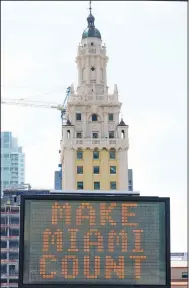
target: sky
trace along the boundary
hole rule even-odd
[[[129,168],[133,169],[134,190],[139,192],[144,196],[166,196],[171,198],[171,250],[175,252],[182,252],[187,251],[186,236],[187,212],[186,140],[187,68],[186,64],[187,56],[187,3],[170,1],[165,2],[93,1],[92,6],[92,12],[95,17],[95,26],[100,30],[104,44],[106,43],[109,60],[107,69],[109,92],[113,92],[114,84],[118,84],[119,98],[122,103],[122,112],[125,121],[129,126]],[[28,98],[28,100],[62,104],[64,100],[67,87],[72,83],[77,87],[77,67],[75,61],[78,46],[83,30],[87,27],[88,1],[43,1],[2,1],[1,7],[1,98]],[[61,119],[59,110],[40,108],[1,105],[1,131],[12,131],[14,137],[18,138],[26,156],[26,183],[30,183],[33,188],[54,188],[54,171],[58,168],[61,133]]]

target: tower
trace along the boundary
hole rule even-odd
[[[108,93],[107,78],[107,68],[108,58],[106,54],[106,46],[102,44],[101,33],[95,27],[95,19],[91,12],[91,6],[90,11],[87,21],[89,26],[83,32],[81,41],[78,47],[76,60],[78,72],[78,85],[75,92],[72,84],[71,93],[67,103],[67,123],[63,125],[62,132],[61,151],[62,174],[63,172],[62,183],[63,190],[128,190],[128,159],[127,155],[128,149],[128,127],[123,120],[119,121],[121,105],[118,98],[118,89],[116,84],[112,94]]]

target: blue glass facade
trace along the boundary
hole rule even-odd
[[[23,152],[22,151],[22,147],[19,147],[17,138],[12,137],[12,133],[10,132],[1,132],[1,191],[8,187],[21,184],[25,182],[25,156]]]

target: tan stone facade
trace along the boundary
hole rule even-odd
[[[189,287],[188,278],[188,268],[187,261],[173,261],[171,264],[171,287],[174,288],[187,288]]]

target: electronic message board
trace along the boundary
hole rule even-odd
[[[111,196],[107,197],[93,196],[67,196],[53,195],[51,196],[23,196],[22,203],[20,259],[20,272],[19,287],[51,287],[55,287],[61,284],[76,286],[81,285],[98,285],[148,286],[169,287],[169,268],[170,263],[169,246],[169,199],[167,198]]]

